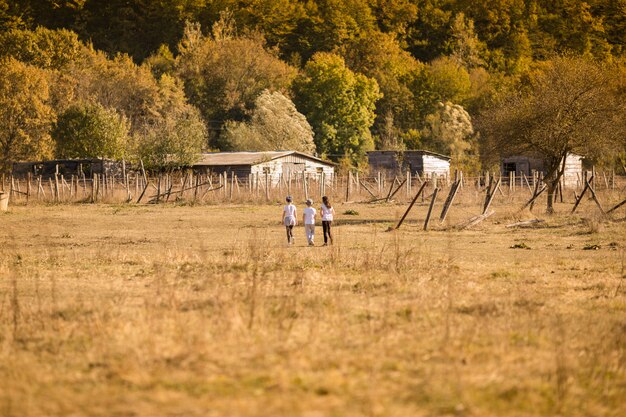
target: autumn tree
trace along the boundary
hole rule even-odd
[[[147,167],[161,169],[183,166],[190,166],[195,162],[200,152],[207,149],[207,130],[199,110],[188,102],[185,96],[181,81],[174,77],[165,74],[158,80],[155,95],[154,111],[156,112],[150,123],[143,125],[134,132],[134,144],[133,153],[135,158],[142,159]]]
[[[473,20],[469,19],[461,12],[454,17],[452,23],[452,32],[448,42],[451,56],[453,60],[467,69],[478,67],[484,65],[485,45],[479,40],[475,32]]]
[[[50,126],[54,119],[54,114],[48,102],[49,98],[49,91],[47,77],[45,71],[10,58],[0,61],[0,171],[6,172],[10,170],[12,162],[33,159],[43,159],[51,156],[53,148],[49,133]]]
[[[548,185],[547,211],[552,213],[555,190],[563,174],[565,157],[572,153],[589,157],[620,150],[623,146],[626,133],[626,101],[623,90],[618,89],[619,80],[612,69],[581,57],[562,56],[553,60],[531,81],[529,86],[517,94],[510,95],[483,112],[478,120],[478,127],[485,142],[485,157],[495,160],[503,156],[514,154],[525,154],[544,158],[547,170],[546,180]]]
[[[354,73],[346,67],[344,59],[337,55],[326,53],[318,53],[307,63],[301,76],[294,82],[295,100],[298,109],[304,113],[313,127],[315,134],[315,141],[318,152],[336,158],[346,155],[355,163],[363,156],[365,151],[373,149],[373,143],[370,130],[375,118],[374,110],[376,101],[381,98],[377,82],[361,74]]]
[[[257,98],[251,119],[243,122],[230,121],[226,123],[225,140],[233,150],[250,151],[293,150],[311,154],[315,152],[315,145],[313,139],[313,131],[305,116],[298,112],[292,101],[279,92],[270,93],[267,89]]]
[[[56,156],[62,158],[97,158],[121,159],[126,156],[129,137],[129,122],[114,110],[97,103],[91,103],[81,104],[77,103],[68,108],[58,119],[52,132],[52,137],[56,144]]]
[[[200,30],[199,25],[189,25],[179,47],[181,52],[177,59],[177,74],[184,82],[186,91],[190,101],[199,108],[210,129],[215,133],[220,131],[225,120],[241,121],[250,115],[257,97],[266,89],[273,91],[286,91],[296,74],[296,70],[279,59],[274,52],[266,49],[262,37],[257,34],[238,36],[234,27],[234,22],[226,15],[215,27],[211,36],[204,36]],[[218,134],[213,134],[211,145],[218,148],[223,147]]]
[[[15,29],[0,34],[0,56],[12,57],[25,63],[42,68],[49,69],[62,69],[81,58],[84,46],[79,40],[76,33],[66,30],[52,30],[38,26],[34,31]]]
[[[469,138],[473,135],[474,131],[471,118],[462,106],[447,102],[445,103],[440,103],[437,110],[426,118],[426,125],[423,136],[425,144],[430,150],[451,156],[454,160],[463,158],[471,146]]]

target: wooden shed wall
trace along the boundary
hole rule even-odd
[[[515,167],[515,176],[521,176],[523,172],[523,174],[527,176],[531,176],[533,171],[544,172],[544,162],[540,159],[523,156],[512,156],[503,159],[501,168],[503,176],[507,176],[508,172],[512,172],[513,170],[508,168]]]
[[[449,176],[450,164],[448,159],[420,152],[377,151],[368,153],[368,159],[370,166],[370,172],[374,174],[381,171],[388,175],[401,175],[409,168],[412,174],[427,175],[429,176],[435,173],[439,176]]]
[[[523,174],[530,177],[534,171],[547,174],[544,161],[540,159],[523,156],[511,156],[503,159],[501,169],[503,176],[508,177],[509,172],[513,172],[513,167],[516,176],[520,176]],[[566,159],[563,181],[564,186],[571,188],[581,186],[580,182],[582,178],[582,156],[570,154]]]
[[[246,179],[251,172],[253,168],[249,165],[232,165],[228,166],[196,166],[193,168],[194,172],[201,174],[205,174],[212,173],[220,175],[226,173],[230,176],[233,172],[239,179]]]
[[[368,153],[368,161],[371,174],[375,174],[380,171],[388,175],[397,175],[401,169],[400,155],[395,151],[377,151]]]
[[[448,177],[450,173],[450,161],[431,155],[426,155],[422,155],[423,165],[422,173],[428,175],[437,174],[437,176],[443,176]]]
[[[296,155],[288,155],[276,159],[251,166],[251,173],[263,176],[265,173],[264,169],[268,168],[271,180],[274,185],[278,183],[283,175],[286,179],[291,173],[291,176],[300,175],[304,172],[311,177],[318,175],[323,171],[326,180],[329,184],[334,174],[334,166],[326,164]]]
[[[570,188],[575,188],[581,186],[583,166],[582,165],[582,157],[578,155],[568,155],[565,161],[565,168],[563,178],[563,186]]]

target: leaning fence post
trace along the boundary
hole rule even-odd
[[[435,188],[434,193],[433,191],[432,197],[427,214],[424,225],[424,231],[427,231],[431,215],[436,199],[439,189],[440,188]]]
[[[394,229],[398,229],[400,227],[412,208],[419,197],[422,193],[427,183],[423,182],[417,193],[411,202],[409,206],[400,220]]]
[[[457,179],[452,185],[451,189],[442,209],[442,211],[440,217],[440,222],[444,222],[450,207],[451,206],[453,202],[457,192],[460,186],[460,179]]]

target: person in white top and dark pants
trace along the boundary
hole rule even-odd
[[[303,221],[308,244],[310,246],[314,246],[315,221],[315,217],[317,213],[316,209],[312,207],[313,202],[311,199],[307,199],[306,202],[307,207],[303,209]]]
[[[333,240],[331,230],[331,228],[334,217],[335,212],[327,196],[323,196],[322,199],[321,211],[322,217],[322,222],[324,237],[324,246],[328,245],[329,242],[332,246]]]

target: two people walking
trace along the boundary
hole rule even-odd
[[[324,237],[324,246],[333,243],[331,228],[335,213],[334,209],[327,196],[323,196],[320,209],[322,217],[322,222]],[[292,197],[288,196],[286,199],[287,204],[283,207],[282,220],[286,228],[287,243],[292,245],[295,243],[293,233],[293,229],[297,224],[297,210],[292,201]],[[313,206],[313,201],[310,199],[306,199],[306,207],[303,211],[303,216],[302,220],[304,225],[308,246],[314,246],[315,225],[316,221],[317,211]]]

